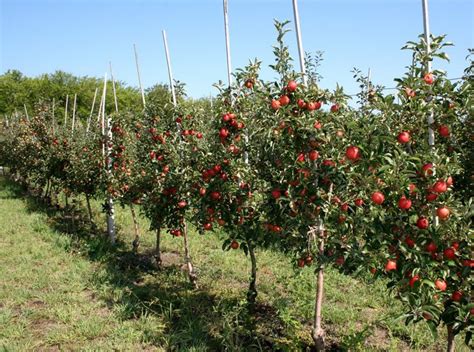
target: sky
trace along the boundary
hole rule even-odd
[[[30,76],[62,70],[81,76],[103,77],[111,60],[115,78],[132,86],[138,86],[133,47],[136,43],[143,84],[145,88],[161,82],[169,82],[161,31],[166,29],[174,78],[185,83],[188,95],[194,98],[218,94],[212,85],[220,80],[226,82],[227,74],[222,0],[0,0],[0,73],[14,68]],[[411,61],[410,53],[399,49],[409,40],[415,40],[423,31],[421,0],[298,0],[304,50],[310,52],[323,51],[323,61],[319,71],[323,77],[321,87],[332,89],[340,83],[348,94],[358,93],[351,71],[355,66],[365,72],[370,68],[372,81],[387,87],[394,87],[393,78],[401,76]],[[271,79],[276,76],[267,66],[273,63],[272,45],[277,41],[273,20],[291,20],[291,31],[286,37],[297,71],[299,66],[291,0],[228,0],[230,43],[233,69],[245,66],[252,59],[257,58],[263,61],[262,78]],[[429,7],[431,32],[435,35],[447,34],[447,39],[455,43],[454,47],[446,48],[452,63],[434,62],[434,68],[447,69],[449,77],[460,77],[466,65],[467,48],[474,48],[474,0],[429,0]]]

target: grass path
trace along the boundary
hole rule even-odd
[[[309,331],[313,307],[312,300],[314,290],[312,269],[295,270],[286,257],[270,251],[258,252],[259,276],[259,303],[255,317],[249,315],[244,305],[249,263],[241,251],[222,252],[217,236],[192,234],[191,247],[199,277],[200,290],[191,290],[182,269],[181,241],[164,234],[163,245],[166,267],[157,273],[150,264],[154,235],[145,231],[138,256],[129,252],[133,231],[130,216],[126,211],[118,211],[119,237],[123,242],[114,250],[107,248],[99,237],[91,236],[86,227],[79,227],[73,235],[64,233],[70,226],[62,211],[50,209],[23,195],[16,185],[0,177],[0,351],[118,350],[123,351],[219,351],[274,350],[278,349],[300,351],[311,342]],[[424,326],[406,328],[388,316],[401,312],[400,308],[387,292],[380,281],[369,286],[328,269],[324,321],[333,350],[340,350],[348,346],[360,351],[443,351]],[[99,205],[95,203],[96,219],[100,218]],[[142,228],[146,228],[145,220],[141,219]]]

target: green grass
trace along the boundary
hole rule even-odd
[[[155,271],[151,261],[155,235],[147,230],[148,222],[140,217],[142,240],[138,255],[131,253],[133,226],[129,210],[117,209],[119,245],[110,249],[103,239],[104,228],[92,232],[86,221],[76,219],[73,226],[70,215],[62,210],[50,208],[29,196],[25,196],[20,187],[0,177],[0,350],[13,351],[36,350],[206,351],[227,350],[233,351],[252,350],[306,350],[311,344],[310,333],[314,294],[314,272],[309,268],[295,270],[287,257],[271,251],[257,252],[259,296],[255,314],[250,315],[245,305],[246,290],[248,282],[249,261],[241,251],[223,252],[217,235],[191,233],[190,247],[199,279],[199,289],[192,290],[182,267],[182,239],[163,234],[164,269]],[[401,306],[389,294],[381,281],[367,285],[328,268],[325,287],[324,322],[331,350],[392,351],[444,351],[443,335],[435,342],[424,324],[407,327],[392,317],[402,313]],[[94,208],[96,223],[103,224],[104,216],[100,212],[100,205],[96,202]],[[459,351],[469,350],[458,341]],[[84,201],[79,200],[77,206],[82,210]]]

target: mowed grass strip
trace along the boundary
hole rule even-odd
[[[158,271],[153,268],[153,253],[155,234],[148,231],[148,222],[140,217],[142,237],[138,255],[132,253],[133,225],[129,210],[117,207],[119,245],[113,249],[107,247],[102,239],[103,228],[92,233],[88,227],[76,220],[73,233],[66,234],[63,230],[73,228],[63,211],[50,209],[30,197],[24,197],[18,186],[0,176],[0,348],[9,351],[40,350],[209,351],[282,350],[297,351],[306,350],[311,343],[310,328],[313,311],[314,273],[312,268],[296,269],[287,257],[273,251],[258,251],[258,304],[254,313],[250,315],[245,305],[245,296],[248,283],[249,261],[242,251],[222,251],[219,235],[191,233],[191,251],[201,287],[197,290],[190,289],[183,266],[182,239],[163,234],[164,269]],[[425,325],[407,327],[393,318],[402,313],[399,303],[389,295],[382,281],[366,284],[327,268],[325,291],[324,321],[331,350],[390,351],[444,351],[443,330],[438,341],[434,341]],[[96,223],[103,223],[100,205],[97,201],[94,206]],[[459,351],[468,351],[458,339]]]

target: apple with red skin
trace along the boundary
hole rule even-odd
[[[446,206],[442,206],[436,210],[436,213],[440,220],[445,220],[449,218],[450,214],[450,210]]]
[[[279,101],[281,106],[285,106],[289,104],[290,102],[290,98],[286,95],[284,95],[280,97]]]
[[[214,191],[210,193],[210,196],[212,200],[216,201],[221,199],[221,197],[222,197],[220,192]]]
[[[334,113],[338,111],[339,111],[340,108],[338,104],[335,104],[331,106],[330,111]]]
[[[275,199],[279,199],[281,196],[281,191],[278,189],[273,189],[271,193],[273,198]]]
[[[229,136],[229,132],[228,129],[224,128],[221,128],[219,132],[219,136],[222,138],[227,138]]]
[[[306,108],[307,105],[303,99],[298,99],[297,102],[298,107],[302,109]]]
[[[415,241],[411,238],[408,236],[405,239],[405,243],[406,243],[408,247],[413,248],[415,245]]]
[[[287,85],[286,88],[287,91],[290,92],[295,92],[297,88],[298,85],[296,81],[292,80],[290,80]]]
[[[181,209],[186,207],[187,206],[187,202],[185,200],[181,200],[183,201],[178,202],[178,207],[181,208]]]
[[[388,272],[389,271],[396,270],[397,268],[397,262],[394,260],[388,260],[385,266],[385,270]]]
[[[449,127],[445,125],[442,125],[438,127],[438,132],[440,136],[446,138],[450,136],[450,132]]]
[[[297,263],[298,267],[303,268],[305,265],[305,259],[301,258],[299,259],[298,259]]]
[[[449,247],[443,251],[443,255],[445,259],[450,260],[454,260],[456,257],[455,250],[453,248]]]
[[[246,88],[251,89],[252,89],[254,84],[254,80],[252,79],[247,79],[244,84]]]
[[[230,247],[235,250],[239,248],[239,243],[237,241],[233,240],[231,243]]]
[[[417,221],[416,225],[418,228],[423,230],[428,228],[429,226],[429,220],[425,217],[420,217]]]
[[[440,279],[437,279],[435,282],[435,286],[438,290],[443,291],[445,291],[447,288],[447,284],[444,280]]]
[[[271,108],[276,111],[276,110],[280,109],[281,105],[280,101],[278,100],[273,99],[271,102]]]
[[[409,143],[411,138],[410,133],[406,131],[404,131],[400,133],[399,134],[397,138],[397,139],[399,143],[404,144]]]
[[[463,293],[460,291],[454,291],[451,296],[451,299],[456,302],[460,302],[463,296]]]
[[[435,253],[437,251],[437,247],[435,243],[433,242],[431,242],[427,244],[425,248],[427,249],[425,250],[431,253]]]
[[[322,124],[318,121],[315,121],[313,125],[314,128],[316,129],[320,129],[322,128]]]
[[[402,196],[398,202],[398,207],[403,210],[407,210],[411,208],[412,204],[412,201],[404,196]]]
[[[385,198],[382,192],[377,191],[372,194],[371,199],[375,204],[380,205],[384,202]]]
[[[428,175],[432,175],[434,171],[433,170],[433,164],[431,163],[427,163],[423,165],[422,168],[423,175],[427,176]]]
[[[309,153],[309,159],[312,161],[314,161],[318,159],[319,155],[318,151],[314,150],[311,150]]]
[[[358,160],[361,156],[361,152],[359,148],[355,146],[350,146],[346,149],[346,153],[345,154],[347,158],[348,159],[352,161]]]
[[[411,287],[413,288],[416,282],[420,280],[420,276],[418,275],[414,275],[409,281],[410,288]]]
[[[357,198],[354,202],[356,206],[360,207],[363,206],[364,202],[363,199],[359,198]]]
[[[428,193],[427,195],[426,193],[425,199],[429,202],[431,202],[437,199],[438,195],[434,193]]]
[[[426,74],[425,74],[423,78],[425,83],[429,85],[433,84],[434,80],[434,75],[432,73],[428,73]]]
[[[204,230],[208,231],[212,230],[212,224],[210,223],[205,223],[203,226]]]
[[[446,182],[442,180],[439,180],[433,185],[432,190],[436,193],[443,193],[447,191],[448,186]]]

